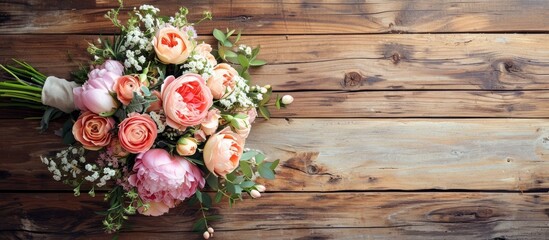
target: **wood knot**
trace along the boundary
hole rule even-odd
[[[462,207],[457,207],[451,208],[437,210],[429,213],[429,218],[434,221],[439,222],[469,222],[484,221],[489,219],[498,215],[492,208],[488,207],[476,207],[472,208]]]
[[[507,73],[519,72],[521,71],[519,67],[513,61],[509,60],[502,62],[503,67]]]
[[[401,61],[401,57],[399,53],[393,53],[392,57],[391,55],[391,61],[394,62],[392,63],[396,65],[397,64]]]
[[[239,18],[241,22],[245,22],[250,20],[253,18],[250,16],[245,15],[241,15],[237,17]]]
[[[306,169],[307,173],[311,175],[314,175],[318,173],[319,172],[319,168],[318,170],[317,166],[310,164],[312,165],[308,165]]]
[[[364,78],[360,73],[356,72],[348,72],[350,73],[346,73],[343,82],[343,86],[346,87],[356,87],[362,85]]]

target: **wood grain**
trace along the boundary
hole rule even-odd
[[[223,220],[212,223],[216,230],[215,236],[220,239],[245,239],[261,237],[291,239],[302,237],[306,239],[357,238],[390,238],[400,236],[409,236],[413,239],[439,239],[442,235],[447,239],[469,238],[482,239],[493,239],[499,237],[510,239],[543,239],[549,236],[547,225],[549,218],[546,210],[549,206],[548,195],[505,193],[449,193],[425,192],[423,193],[325,193],[305,194],[265,193],[260,199],[241,201],[232,210],[225,203],[215,207],[213,211],[224,216]],[[30,193],[8,193],[0,195],[0,212],[4,218],[3,223],[0,227],[0,236],[35,236],[85,238],[92,236],[106,238],[110,236],[101,235],[100,216],[93,213],[106,207],[101,197],[91,198],[87,196],[74,197],[68,193],[44,193],[37,195]],[[124,240],[135,236],[154,238],[161,236],[174,236],[199,237],[185,230],[190,229],[196,210],[181,205],[165,216],[153,218],[142,216],[130,216],[130,226],[121,236]],[[35,232],[39,235],[30,234]]]
[[[252,72],[254,81],[260,85],[271,84],[278,91],[315,90],[331,90],[348,91],[371,90],[532,90],[549,89],[549,47],[546,43],[549,39],[548,35],[504,34],[439,34],[433,35],[414,34],[410,35],[365,35],[311,36],[250,36],[242,38],[241,43],[262,46],[260,57],[270,63]],[[76,70],[79,64],[84,64],[91,59],[86,50],[87,44],[96,40],[99,36],[91,35],[4,35],[0,40],[0,63],[6,64],[14,57],[25,60],[47,74],[68,78],[70,72]],[[201,37],[208,42],[212,42],[212,37]]]
[[[549,122],[542,119],[424,119],[382,119],[378,120],[348,119],[272,119],[268,121],[257,121],[245,146],[263,150],[272,160],[281,159],[276,180],[264,182],[270,191],[420,190],[425,189],[440,189],[529,191],[549,188]],[[63,148],[60,138],[51,133],[39,135],[31,129],[37,122],[22,122],[18,120],[2,120],[0,147],[4,151],[0,158],[0,190],[72,190],[67,186],[56,182],[39,159],[39,155],[47,155]]]
[[[138,1],[126,0],[123,13],[144,3],[156,5],[166,15],[176,13],[178,6],[188,6],[191,11],[190,20],[198,20],[205,9],[213,12],[214,20],[203,23],[198,29],[200,33],[211,33],[213,28],[240,28],[247,34],[316,34],[339,33],[441,32],[541,32],[549,30],[547,23],[549,4],[542,0],[526,1],[513,0],[509,1],[439,1],[436,5],[429,2],[414,0],[352,2],[344,1],[311,1],[289,0],[263,1],[232,1],[226,0],[211,2],[193,0],[189,1]],[[103,17],[106,11],[117,6],[116,1],[106,1],[86,0],[71,2],[57,0],[46,3],[36,0],[17,0],[0,3],[1,14],[0,23],[0,32],[9,34],[18,33],[113,33],[115,30],[110,22]]]

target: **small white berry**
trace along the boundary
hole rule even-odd
[[[283,99],[281,100],[283,104],[287,105],[291,104],[294,100],[294,98],[290,95],[285,95],[281,98]]]

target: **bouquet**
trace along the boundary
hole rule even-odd
[[[42,130],[53,119],[68,115],[68,120],[58,133],[69,147],[54,155],[41,158],[55,179],[73,187],[75,196],[80,195],[80,190],[86,188],[90,196],[95,196],[95,187],[106,190],[105,200],[111,205],[101,214],[105,215],[103,225],[108,233],[120,230],[128,216],[136,213],[159,217],[184,201],[198,205],[202,213],[194,226],[206,239],[214,235],[209,222],[217,217],[205,214],[212,204],[227,199],[231,206],[245,194],[257,199],[266,188],[255,182],[257,178],[273,179],[278,161],[268,161],[262,151],[245,149],[245,142],[258,113],[269,119],[268,106],[284,107],[294,101],[291,96],[276,97],[274,104],[270,103],[272,87],[252,85],[248,68],[265,65],[265,61],[257,59],[260,48],[237,44],[241,37],[232,30],[222,31],[215,29],[213,35],[218,43],[215,50],[211,45],[198,41],[194,25],[212,17],[207,11],[199,22],[191,24],[186,17],[189,10],[182,8],[172,17],[159,16],[159,9],[149,5],[143,5],[131,12],[126,24],[118,19],[120,8],[109,11],[106,16],[120,30],[120,34],[110,38],[99,39],[86,50],[94,57],[89,68],[83,67],[73,75],[74,81],[44,75],[27,63],[15,60],[18,66],[0,66],[11,75],[11,80],[0,82],[0,96],[9,98],[11,105],[46,109],[42,121]],[[205,191],[215,193],[213,200]]]

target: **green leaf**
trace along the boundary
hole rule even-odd
[[[214,174],[210,173],[207,177],[206,180],[207,184],[214,190],[218,190],[219,189],[218,182],[218,176],[217,178]]]
[[[227,180],[232,182],[233,181],[237,178],[236,177],[234,173],[234,172],[231,173],[226,175],[226,178]]]
[[[266,64],[267,62],[263,60],[261,60],[255,59],[251,61],[250,64],[252,66],[262,66]]]
[[[252,58],[255,59],[255,58],[259,53],[260,49],[260,45],[258,46],[252,50]]]
[[[241,31],[239,31],[237,36],[234,42],[235,43],[236,43],[240,40],[241,36]]]
[[[270,120],[270,113],[268,109],[264,106],[260,106],[258,107],[259,111],[264,118],[268,120],[269,118]]]
[[[261,154],[258,154],[255,158],[256,164],[261,164],[266,157],[265,155],[260,153]]]
[[[228,58],[237,58],[238,55],[234,52],[230,50],[226,50],[225,53],[225,57]]]
[[[249,66],[249,60],[243,55],[238,55],[237,59],[238,59],[239,64],[245,69],[247,69]]]
[[[277,95],[275,103],[276,108],[279,109],[281,108],[281,99],[277,93]]]
[[[225,42],[226,38],[225,34],[221,31],[221,30],[215,29],[213,31],[213,36],[220,42]]]
[[[193,225],[192,231],[201,232],[206,230],[207,229],[206,224],[207,220],[204,218],[200,218],[202,219],[197,220]]]
[[[244,70],[241,74],[241,77],[245,79],[250,80],[251,78],[251,76],[247,70],[245,72]]]
[[[230,47],[228,48],[233,47],[232,41],[231,43],[228,39],[224,41],[223,44],[225,47]]]
[[[240,161],[245,161],[249,160],[258,154],[258,152],[251,150],[249,151],[248,151],[242,154],[241,159],[240,157]]]
[[[251,181],[246,181],[242,183],[239,185],[243,188],[250,188],[256,185],[255,182]]]
[[[229,31],[226,36],[227,36],[227,38],[231,36],[235,31],[234,29],[230,31]]]
[[[252,170],[249,163],[245,161],[240,161],[240,169],[245,176],[249,179],[252,178],[253,174]]]
[[[261,177],[271,180],[275,178],[275,176],[273,170],[270,169],[268,165],[264,164],[261,164],[259,167],[258,171]]]
[[[233,184],[233,183],[228,182],[226,183],[227,189],[227,191],[231,194],[241,194],[242,190],[242,188],[238,185]]]
[[[223,194],[221,191],[218,191],[215,196],[215,203],[219,203],[224,195]]]
[[[280,159],[276,159],[278,160],[273,161],[271,165],[270,164],[270,169],[274,171],[278,165],[280,161]]]
[[[195,194],[197,199],[202,203],[203,203],[202,194],[203,193],[198,190],[196,190]]]
[[[141,91],[142,91],[144,96],[150,96],[151,94],[150,90],[145,86],[141,86]]]
[[[266,93],[264,94],[263,95],[263,100],[260,101],[259,105],[262,106],[266,104],[270,101],[270,98],[272,94],[272,87],[268,88]]]

